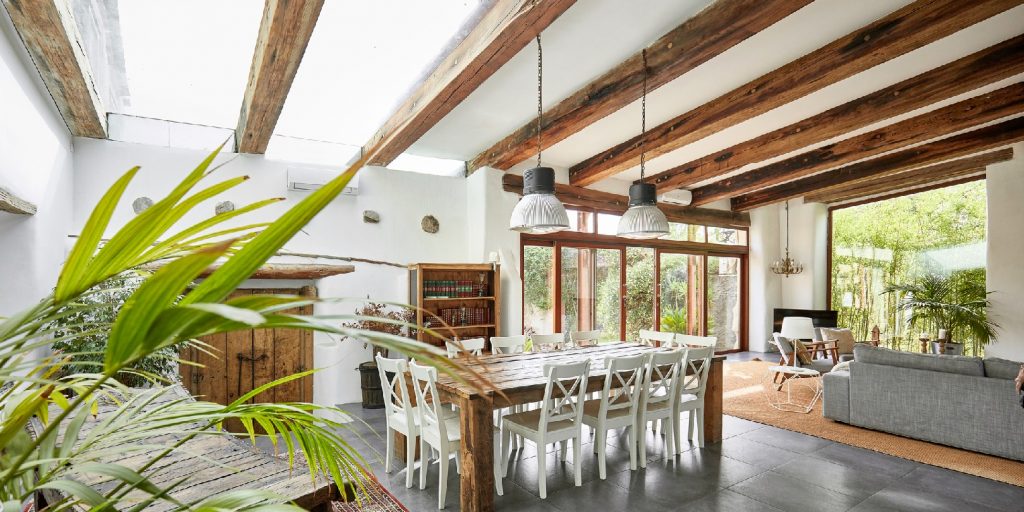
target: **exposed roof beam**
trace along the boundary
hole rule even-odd
[[[1012,76],[1024,72],[1024,35],[1022,35],[841,105],[816,115],[660,173],[647,180],[657,185],[659,192],[688,186],[721,176],[747,165],[771,159],[803,148],[810,147],[841,135],[970,91]]]
[[[701,205],[721,199],[736,197],[746,193],[813,174],[842,165],[954,133],[1005,117],[1024,112],[1024,83],[1019,82],[992,92],[971,98],[884,127],[801,153],[777,162],[706,185],[692,190],[692,204]]]
[[[731,228],[742,228],[751,226],[749,214],[723,210],[675,205],[662,202],[658,206],[670,221],[691,224],[699,224]],[[628,210],[628,197],[621,195],[562,184],[556,184],[555,196],[566,205],[589,208],[606,213],[621,214]],[[503,178],[503,187],[505,191],[522,194],[523,184],[522,176],[507,173]]]
[[[4,212],[23,215],[33,215],[37,212],[37,208],[34,204],[19,197],[12,192],[0,186],[0,212]]]
[[[55,0],[2,0],[49,93],[73,136],[106,138],[106,113],[94,82],[82,41],[67,1]]]
[[[464,39],[439,61],[436,67],[408,96],[399,107],[364,146],[364,152],[375,147],[376,153],[369,158],[371,165],[387,165],[413,144],[530,42],[551,23],[574,4],[576,0],[492,0],[491,5]]]
[[[894,173],[963,157],[1001,147],[1024,140],[1024,117],[1019,117],[982,128],[911,148],[891,153],[872,159],[751,193],[732,199],[732,209],[739,211],[744,211],[808,194],[824,188],[888,173]]]
[[[647,47],[648,69],[648,89],[653,90],[684,74],[808,4],[811,0],[720,0],[712,4]],[[642,58],[640,51],[543,113],[542,142],[545,149],[581,130],[587,126],[640,98],[642,91]],[[473,159],[469,166],[471,171],[484,166],[506,169],[536,153],[537,125],[531,121],[516,130]]]
[[[642,148],[646,148],[648,158],[653,158],[677,149],[802,97],[858,73],[935,41],[1020,4],[1023,0],[983,0],[968,2],[960,0],[919,0],[833,42],[648,131],[644,137],[637,136],[593,156],[570,168],[570,183],[584,186],[612,176],[637,164]]]
[[[882,194],[878,194],[867,196],[862,196],[829,204],[830,207],[847,207],[892,199],[908,195],[920,193],[940,188],[944,188],[985,179],[987,177],[987,173],[985,169],[979,169],[978,172],[954,179],[894,190]]]
[[[886,193],[909,188],[913,188],[963,177],[984,172],[986,165],[1002,162],[1012,159],[1013,155],[1012,147],[975,156],[937,164],[899,173],[878,175],[865,180],[851,182],[823,189],[804,196],[804,202],[820,202],[831,203]]]
[[[263,154],[266,150],[323,6],[325,0],[266,0],[247,85],[236,129],[236,145],[238,152]]]

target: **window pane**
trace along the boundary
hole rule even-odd
[[[561,273],[559,277],[561,281],[561,300],[560,323],[562,331],[580,330],[579,317],[578,313],[580,297],[579,281],[580,277],[579,264],[581,255],[579,249],[571,247],[562,247],[561,252]]]
[[[613,215],[611,214],[597,213],[597,233],[605,235],[617,235],[618,224],[621,217],[620,215]]]
[[[708,242],[711,243],[729,245],[746,245],[746,230],[707,226]]]
[[[708,291],[708,335],[717,337],[717,350],[731,350],[740,348],[741,310],[741,259],[734,257],[723,257],[709,256],[707,285]]]
[[[704,226],[669,222],[670,234],[663,239],[677,241],[683,241],[704,242]]]
[[[702,256],[663,252],[660,255],[660,330],[687,334],[698,335],[702,332],[701,325],[703,297],[702,292]]]
[[[626,320],[626,341],[638,341],[640,329],[655,329],[654,315],[655,283],[655,250],[651,248],[629,247],[626,250],[626,296],[625,300]]]
[[[582,211],[567,208],[566,211],[569,221],[569,231],[585,232],[589,233],[593,233],[594,213]]]
[[[621,250],[615,249],[591,249],[587,251],[595,253],[593,277],[594,300],[591,309],[593,317],[590,329],[602,330],[601,341],[620,341],[621,310],[620,289]]]
[[[554,249],[550,247],[526,245],[523,249],[524,271],[524,333],[552,333],[554,326],[554,296],[553,291]]]

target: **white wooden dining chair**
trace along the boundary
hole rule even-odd
[[[434,367],[422,366],[412,362],[409,367],[417,400],[420,420],[420,451],[422,459],[420,470],[419,489],[425,489],[428,463],[425,454],[429,453],[428,446],[439,453],[439,482],[438,509],[445,509],[448,474],[451,456],[454,455],[457,473],[460,469],[460,450],[461,441],[460,420],[459,416],[451,416],[443,406],[436,388],[437,371]],[[502,471],[498,464],[501,459],[499,439],[495,439],[494,461],[495,484],[498,495],[503,495]]]
[[[686,350],[671,350],[649,353],[642,383],[636,419],[636,428],[640,466],[646,469],[646,427],[648,422],[661,421],[663,433],[665,437],[666,459],[674,454],[675,426],[677,422],[670,418],[675,412],[679,394],[679,376],[682,363]],[[666,434],[665,427],[669,430]]]
[[[641,342],[646,345],[655,347],[660,346],[671,346],[674,340],[675,333],[650,330],[640,330],[638,335]]]
[[[502,466],[507,468],[511,445],[510,440],[512,434],[519,435],[537,444],[537,469],[539,493],[540,499],[546,499],[546,467],[547,445],[557,443],[573,442],[573,463],[575,474],[575,486],[582,486],[581,446],[582,422],[584,396],[587,385],[590,360],[565,364],[544,365],[543,372],[547,378],[541,408],[504,416],[502,422],[504,455],[502,459]]]
[[[713,350],[717,344],[717,338],[713,336],[698,336],[676,333],[672,343],[674,347],[680,348],[685,347],[711,347]]]
[[[526,340],[526,336],[522,335],[514,336],[494,336],[490,337],[491,350],[493,354],[515,354],[525,352]]]
[[[565,342],[565,337],[564,333],[556,333],[552,334],[537,334],[531,335],[531,338],[534,352],[540,352],[547,351],[546,347],[550,347],[550,350],[560,350]]]
[[[385,463],[385,471],[390,474],[393,454],[393,440],[396,432],[403,434],[406,438],[406,488],[412,487],[415,458],[416,439],[419,435],[420,426],[418,409],[410,404],[410,394],[406,382],[406,377],[408,373],[408,364],[405,360],[385,358],[378,353],[376,361],[381,383],[385,407],[385,413],[387,428]]]
[[[599,330],[592,330],[588,331],[570,331],[570,340],[574,346],[582,347],[589,346],[596,346],[599,342],[603,331]]]
[[[589,400],[584,403],[582,422],[595,430],[594,449],[598,456],[599,468],[599,476],[603,481],[606,477],[606,469],[607,433],[608,429],[628,428],[627,435],[631,470],[637,470],[636,417],[644,366],[646,356],[642,354],[634,356],[605,358],[605,366],[608,372],[600,396],[597,400]]]
[[[459,357],[464,353],[468,353],[477,356],[482,355],[486,342],[484,338],[472,338],[445,342],[448,358],[454,358]]]
[[[682,412],[688,412],[688,424],[687,441],[693,440],[695,425],[697,432],[697,443],[699,447],[704,448],[704,402],[708,376],[714,351],[714,347],[688,348],[681,367],[680,384],[680,396],[676,403],[676,410],[673,416],[675,423],[674,433],[676,453],[682,453],[680,416]]]

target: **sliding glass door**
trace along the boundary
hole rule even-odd
[[[622,338],[621,326],[622,308],[621,299],[623,250],[616,249],[569,246],[560,246],[561,266],[560,277],[561,299],[560,323],[562,332],[576,330],[582,331],[601,330],[603,341],[614,341]]]
[[[657,296],[660,330],[685,334],[698,335],[703,331],[703,256],[658,250],[658,265],[659,275]]]
[[[739,257],[707,256],[707,334],[718,339],[716,350],[723,351],[741,349],[742,307],[743,275],[742,261]]]

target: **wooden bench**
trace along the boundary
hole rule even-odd
[[[308,468],[297,455],[294,467],[290,468],[287,460],[267,454],[246,441],[227,435],[201,435],[188,440],[178,449],[147,470],[145,475],[161,488],[188,475],[189,480],[172,491],[170,496],[184,503],[196,502],[221,493],[237,489],[260,489],[273,492],[308,510],[330,510],[330,501],[340,499],[337,485],[322,476],[315,482],[311,480]],[[104,458],[97,462],[115,463],[137,470],[161,449],[146,449]],[[119,483],[110,478],[92,474],[77,474],[73,470],[66,476],[89,486],[102,493],[112,489]],[[97,417],[88,419],[82,429],[79,438],[84,438],[91,428],[117,409],[116,404],[101,405]],[[152,408],[171,400],[183,398],[194,400],[182,387],[174,386],[170,391],[146,407]],[[184,438],[186,433],[166,435],[138,442],[170,446]],[[61,502],[66,497],[55,491],[47,490],[42,492],[42,499],[51,504]],[[176,508],[168,501],[157,501],[148,506],[146,510],[159,512]],[[150,495],[142,491],[132,491],[127,499],[141,501]],[[41,432],[41,425],[37,423],[30,428],[33,435]],[[49,416],[56,417],[60,411],[52,408]]]

